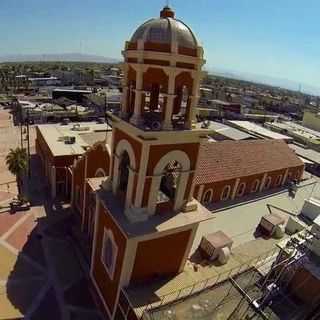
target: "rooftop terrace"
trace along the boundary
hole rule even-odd
[[[276,213],[287,219],[291,216],[298,216],[306,198],[313,196],[320,195],[320,187],[314,178],[301,183],[294,198],[290,197],[286,189],[279,189],[277,193],[266,193],[258,198],[247,197],[242,203],[232,202],[227,203],[222,207],[212,208],[212,214],[213,218],[200,223],[191,252],[183,272],[172,278],[159,279],[143,285],[132,285],[126,289],[126,293],[133,308],[138,316],[142,316],[145,311],[161,306],[168,305],[163,310],[171,310],[171,303],[178,301],[175,307],[180,304],[182,309],[191,310],[193,293],[199,293],[199,299],[203,299],[206,291],[202,291],[254,267],[262,274],[267,273],[275,259],[280,249],[275,245],[284,239],[264,238],[256,234],[256,229],[262,216],[271,213]],[[203,235],[208,234],[219,230],[225,232],[234,242],[231,256],[227,264],[221,265],[202,260],[196,252]],[[198,319],[213,319],[213,313],[209,314]],[[178,317],[175,319],[187,319],[184,317]]]
[[[80,155],[84,153],[88,147],[92,146],[95,142],[100,141],[106,140],[107,143],[110,143],[111,137],[111,133],[112,132],[108,133],[112,128],[105,123],[103,124],[99,124],[95,122],[82,122],[78,124],[72,123],[67,125],[57,124],[48,124],[38,125],[37,127],[48,146],[54,157],[55,156],[76,155]],[[68,137],[75,137],[75,142],[71,144],[66,144],[64,140]]]

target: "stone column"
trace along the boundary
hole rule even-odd
[[[200,83],[200,73],[195,73],[197,74],[193,74],[193,85],[192,94],[190,97],[190,106],[188,118],[186,125],[187,128],[190,129],[192,128],[192,124],[195,122],[195,118],[196,108],[198,103],[199,97],[198,95]]]
[[[289,169],[287,168],[284,174],[281,182],[281,186],[285,185],[288,175],[289,171]]]
[[[175,95],[174,96],[175,83],[176,71],[171,69],[165,73],[167,73],[169,77],[168,86],[168,90],[167,101],[165,110],[165,114],[163,126],[163,129],[167,130],[171,130],[172,128],[172,119],[173,107]]]
[[[124,86],[123,89],[123,90],[121,98],[121,117],[126,117],[127,113],[127,107],[128,91],[128,86]]]
[[[231,196],[231,199],[234,200],[236,196],[237,191],[240,181],[239,177],[238,179],[237,177]]]
[[[267,177],[267,173],[265,173],[263,177],[259,188],[259,192],[262,192],[265,186],[265,184]]]
[[[127,64],[125,64],[123,70],[124,74],[124,78],[122,80],[122,86],[123,90],[121,98],[121,116],[124,117],[126,116],[127,112],[128,104],[127,106],[128,86],[128,82],[127,78],[128,74],[128,69],[129,69]]]
[[[140,124],[141,124],[141,109],[142,95],[143,75],[143,70],[142,68],[138,68],[136,77],[136,81],[135,98],[134,111],[133,115],[130,119],[130,123],[131,123],[137,126]]]

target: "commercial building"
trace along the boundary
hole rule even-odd
[[[285,121],[281,122],[266,123],[265,126],[270,129],[276,132],[284,133],[289,136],[290,136],[296,141],[300,143],[304,144],[313,149],[320,151],[320,132],[313,130],[294,122],[290,121]]]
[[[304,162],[306,170],[313,174],[317,175],[318,177],[320,174],[320,152],[317,151],[309,148],[307,146],[291,143],[288,145],[291,149],[295,150],[294,151],[301,159]]]
[[[50,76],[52,77],[39,77],[34,78],[32,77],[28,78],[28,80],[31,84],[31,87],[35,87],[33,88],[44,86],[55,86],[60,85],[60,80],[56,77],[54,77]]]
[[[304,112],[303,116],[302,125],[310,129],[320,132],[320,115],[318,111],[316,110],[310,110],[306,109]]]
[[[262,139],[272,139],[283,140],[287,142],[289,142],[293,140],[293,138],[286,135],[274,132],[268,129],[249,121],[233,121],[229,120],[225,122],[227,124],[250,134]]]
[[[54,197],[58,194],[68,194],[72,191],[67,187],[71,185],[69,170],[69,167],[83,154],[98,141],[105,141],[107,138],[107,134],[110,129],[107,124],[99,124],[92,122],[84,123],[78,124],[73,123],[68,125],[62,124],[48,124],[38,125],[36,128],[36,151],[41,160],[43,172],[47,180],[51,193],[52,197]]]
[[[57,88],[52,91],[52,98],[54,99],[58,99],[62,97],[78,102],[82,102],[84,98],[84,96],[92,94],[92,90],[88,90],[72,89]]]
[[[248,140],[255,139],[257,138],[247,133],[232,127],[220,122],[210,121],[203,121],[205,122],[200,122],[196,124],[196,127],[199,128],[204,127],[210,130],[209,136],[213,138],[213,139],[217,141],[230,140],[236,141],[243,140]]]

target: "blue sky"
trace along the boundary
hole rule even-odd
[[[207,68],[218,68],[288,79],[320,87],[320,25],[319,21],[320,1],[316,0],[301,1],[296,0],[171,0],[170,5],[175,9],[177,17],[189,24],[204,46],[207,63]],[[136,27],[150,17],[157,16],[165,1],[147,0],[53,0],[0,0],[0,55],[11,54],[33,54],[79,52],[118,58],[125,41],[129,38]]]

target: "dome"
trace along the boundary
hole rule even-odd
[[[196,49],[198,45],[196,38],[192,31],[186,24],[181,21],[174,18],[174,13],[169,7],[165,7],[161,12],[161,14],[159,18],[150,19],[143,24],[136,30],[131,39],[130,42],[136,42],[139,40],[143,40],[143,42],[148,42],[160,44],[170,44],[174,41],[176,41],[178,46],[183,48]]]

